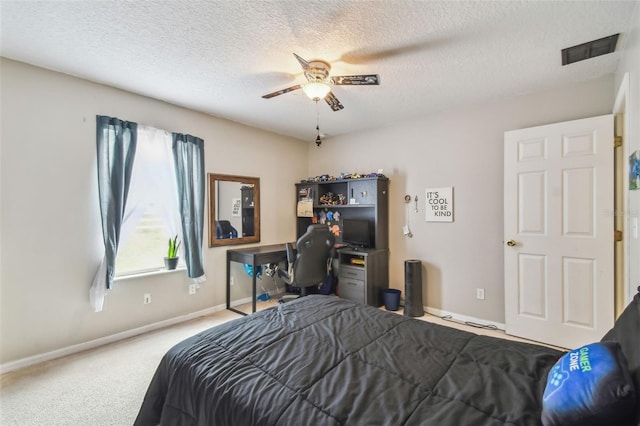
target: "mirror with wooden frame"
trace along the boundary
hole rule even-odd
[[[255,177],[238,176],[208,173],[209,193],[209,247],[258,242],[260,241],[260,179]]]

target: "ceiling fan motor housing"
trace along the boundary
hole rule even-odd
[[[313,60],[309,62],[309,68],[304,73],[309,82],[325,82],[328,78],[331,68],[330,64],[326,62],[318,60]]]

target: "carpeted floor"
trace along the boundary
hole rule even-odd
[[[5,374],[0,377],[0,425],[5,426],[105,426],[109,425],[120,426],[132,425],[137,414],[148,385],[161,358],[168,349],[185,338],[216,325],[241,316],[226,310],[203,318],[190,321],[88,351]]]
[[[241,316],[226,310],[203,318],[183,323],[88,351],[2,375],[0,379],[0,426],[88,426],[124,426],[132,424],[137,414],[148,385],[162,357],[168,349],[185,338],[218,324]],[[446,321],[430,315],[424,315],[421,319],[496,337],[513,338],[498,330],[477,328],[454,322]]]

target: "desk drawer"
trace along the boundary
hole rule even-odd
[[[359,280],[364,280],[365,274],[364,268],[360,268],[350,267],[344,265],[340,265],[340,277],[349,278]]]
[[[365,304],[365,290],[364,281],[359,280],[355,280],[341,277],[338,283],[338,291],[339,297]]]

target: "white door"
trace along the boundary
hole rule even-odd
[[[505,132],[504,161],[504,216],[505,319],[506,333],[571,349],[600,339],[614,323],[614,142],[613,115],[603,116]]]

